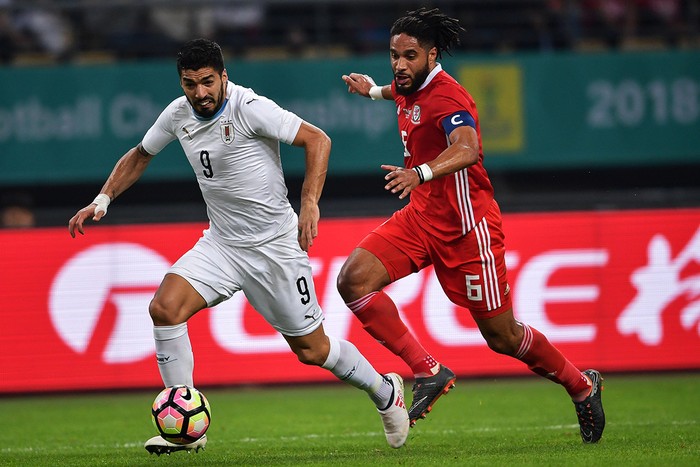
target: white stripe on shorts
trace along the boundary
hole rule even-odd
[[[485,216],[475,229],[475,234],[477,239],[482,266],[484,293],[486,300],[487,310],[493,310],[498,308],[502,305],[496,268],[495,258],[491,249],[491,240],[487,222]]]

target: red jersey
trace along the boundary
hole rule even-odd
[[[409,205],[422,221],[422,228],[444,241],[450,241],[465,235],[473,229],[484,216],[493,199],[493,188],[483,165],[483,154],[479,121],[475,102],[468,92],[438,64],[418,91],[406,96],[398,94],[393,81],[391,87],[397,107],[398,128],[405,147],[404,167],[411,168],[435,159],[450,144],[442,120],[456,113],[467,111],[474,121],[479,143],[479,158],[476,164],[452,174],[438,178],[417,187],[411,192]]]

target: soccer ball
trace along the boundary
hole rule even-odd
[[[168,387],[161,391],[155,399],[152,406],[152,420],[160,436],[170,442],[178,444],[186,444],[194,442],[201,438],[206,432],[210,424],[211,418],[211,409],[208,401],[202,393],[193,387],[182,385]]]

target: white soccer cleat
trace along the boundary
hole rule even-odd
[[[388,444],[393,448],[399,448],[404,445],[408,436],[410,426],[410,422],[403,395],[404,389],[403,379],[397,373],[390,373],[383,376],[390,381],[394,388],[393,400],[389,408],[382,410],[377,409],[382,419],[385,434]]]
[[[184,444],[177,444],[170,442],[159,436],[155,436],[151,438],[144,444],[144,448],[151,454],[155,453],[159,456],[162,454],[170,454],[177,451],[185,451],[189,452],[193,450],[197,452],[201,449],[205,448],[207,441],[207,436],[203,435],[200,439],[192,443]]]

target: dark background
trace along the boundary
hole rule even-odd
[[[0,1],[0,67],[75,65],[172,59],[184,39],[204,35],[220,42],[228,57],[290,59],[359,56],[386,52],[391,23],[406,11],[423,5],[440,7],[445,13],[458,18],[465,29],[458,52],[495,54],[518,52],[547,54],[557,51],[584,53],[612,50],[627,53],[700,48],[700,6],[698,0],[667,0],[660,9],[647,0],[515,0],[418,2],[321,0],[296,2],[279,0],[253,2],[204,0],[196,1],[77,0],[19,1]],[[489,170],[503,212],[660,208],[700,206],[700,148],[697,165],[673,166],[665,164],[661,146],[658,163],[639,167],[615,167],[567,170]],[[106,223],[206,221],[206,213],[194,176],[187,182],[139,182],[112,204]],[[0,201],[3,206],[20,204],[34,211],[36,226],[66,225],[69,218],[98,194],[102,184],[85,183],[57,185],[0,184]],[[387,216],[404,203],[383,190],[383,174],[378,170],[376,175],[328,177],[321,203],[322,217]],[[288,178],[290,200],[297,209],[301,183],[301,178]],[[51,23],[41,23],[37,18],[51,18]],[[488,153],[484,163],[489,168]]]

